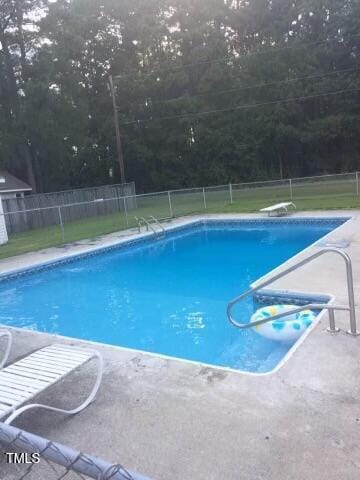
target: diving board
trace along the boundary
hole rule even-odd
[[[296,209],[296,205],[294,203],[290,202],[283,202],[281,203],[275,204],[268,207],[267,207],[260,209],[260,212],[268,213],[268,216],[271,216],[271,212],[275,214],[275,216],[286,215],[289,213],[289,209],[291,206],[294,210]]]

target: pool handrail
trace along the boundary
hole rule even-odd
[[[328,331],[334,333],[338,331],[335,324],[334,310],[341,310],[349,311],[350,317],[350,329],[346,332],[351,335],[356,336],[360,334],[357,330],[356,321],[355,305],[353,281],[352,264],[351,259],[348,254],[338,249],[331,247],[327,247],[317,252],[289,267],[281,272],[270,277],[231,300],[228,304],[227,309],[227,315],[228,319],[232,325],[238,328],[243,329],[249,328],[293,314],[300,312],[306,309],[326,309],[329,313],[329,326]],[[259,290],[299,268],[326,253],[335,253],[339,255],[344,259],[346,267],[348,296],[348,305],[325,304],[311,303],[295,308],[292,310],[280,313],[254,322],[244,323],[240,323],[235,320],[232,315],[233,306]]]
[[[165,234],[165,229],[158,219],[154,216],[152,215],[151,214],[149,218],[161,229],[163,234]]]
[[[157,218],[152,215],[148,219],[144,217],[134,217],[138,224],[138,229],[140,234],[142,224],[143,225],[146,226],[148,232],[150,230],[154,233],[154,235],[160,237],[160,233],[163,237],[165,234],[165,230]],[[154,222],[160,229],[160,232],[156,230],[153,226]]]

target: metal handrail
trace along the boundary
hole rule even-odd
[[[144,217],[137,218],[136,216],[134,217],[138,224],[139,233],[140,233],[142,224],[143,225],[145,225],[148,231],[149,229],[153,232],[155,236],[159,236],[159,234],[165,235],[165,230],[163,226],[160,223],[154,216],[150,216],[149,218],[160,227],[161,231],[162,232],[157,231],[153,226],[153,225],[149,220]]]
[[[138,225],[138,230],[140,234],[141,232],[141,227],[142,223],[141,219],[140,219],[136,216],[134,216],[134,218]]]
[[[163,234],[165,234],[165,229],[158,219],[152,215],[148,218],[151,218],[162,231]]]
[[[229,321],[236,327],[242,329],[250,328],[254,326],[278,319],[310,308],[317,309],[327,309],[329,312],[329,331],[334,332],[338,331],[335,326],[334,310],[344,310],[349,311],[350,317],[350,328],[347,333],[355,336],[360,334],[357,330],[356,320],[353,282],[352,263],[348,254],[335,248],[328,247],[321,250],[300,261],[277,274],[272,276],[230,301],[227,307],[227,316]],[[245,324],[237,322],[232,315],[232,310],[235,305],[257,291],[261,289],[306,264],[326,253],[330,252],[338,254],[344,259],[346,266],[348,297],[348,306],[329,304],[309,304],[301,306],[289,311],[280,313],[276,315],[263,319]]]
[[[146,226],[148,231],[150,229],[156,236],[158,232],[153,227],[144,217],[141,217],[140,219]]]
[[[138,224],[138,229],[140,234],[141,230],[141,226],[144,225],[148,231],[149,229],[149,227],[154,234],[156,234],[157,233],[155,229],[151,227],[151,226],[146,220],[144,217],[139,218],[135,216],[136,217],[134,217]]]

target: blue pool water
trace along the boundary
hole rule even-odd
[[[162,240],[149,239],[124,247],[85,257],[13,278],[4,279],[0,284],[0,324],[19,327],[138,349],[201,362],[255,372],[263,372],[273,369],[290,347],[264,338],[252,330],[240,331],[231,326],[226,317],[226,308],[228,301],[249,287],[249,284],[343,223],[343,218],[323,221],[279,220],[258,222],[207,222],[170,233]],[[250,298],[235,313],[242,322],[248,321],[255,308]]]

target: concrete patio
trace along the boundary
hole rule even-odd
[[[96,402],[80,414],[71,418],[36,410],[25,414],[15,423],[19,427],[138,471],[156,480],[291,480],[354,480],[360,477],[360,385],[358,380],[360,371],[360,338],[347,335],[344,331],[349,328],[348,313],[336,312],[336,323],[343,330],[335,335],[327,332],[327,314],[277,373],[262,376],[250,375],[103,345],[95,346],[103,353],[105,361],[104,381]],[[347,303],[347,294],[343,261],[333,255],[325,255],[273,286],[299,291],[330,293],[336,295],[336,303]],[[360,290],[360,211],[299,212],[296,216],[352,216],[352,220],[328,236],[325,243],[349,242],[345,250],[353,260],[356,302],[360,328],[360,307],[357,294]],[[74,246],[57,248],[0,261],[0,270],[4,272],[102,245],[111,244],[128,237],[126,232],[107,236],[92,242],[79,242]],[[42,395],[39,400],[63,407],[74,405],[90,386],[95,370],[90,364]],[[45,334],[16,329],[11,360],[15,360],[43,346],[56,342],[87,344]],[[11,466],[2,466],[0,478],[11,479]],[[246,218],[252,215],[232,215],[228,217]],[[316,245],[298,258],[318,249]],[[176,224],[186,222],[190,219],[179,219]]]

